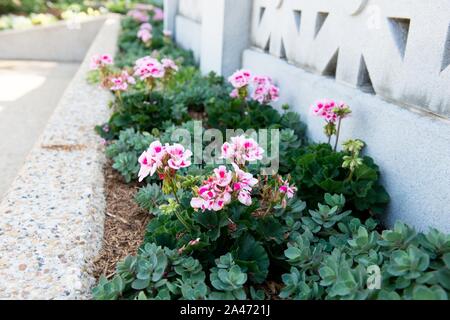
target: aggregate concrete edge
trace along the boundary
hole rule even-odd
[[[109,113],[108,102],[111,98],[111,94],[87,83],[86,78],[90,56],[95,53],[115,53],[120,25],[120,18],[115,15],[109,15],[97,35],[79,69],[61,99],[44,132],[28,156],[25,164],[8,192],[0,204],[0,299],[89,299],[91,288],[95,281],[90,271],[93,260],[98,253],[102,244],[105,204],[102,167],[106,160],[99,138],[93,130],[94,126],[107,120]]]

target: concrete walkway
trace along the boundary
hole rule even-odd
[[[0,200],[2,199],[24,162],[27,155],[43,130],[49,118],[70,81],[78,68],[78,63],[63,63],[36,61],[10,61],[0,60]]]

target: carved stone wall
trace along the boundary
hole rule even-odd
[[[183,16],[192,20],[200,23],[202,19],[202,7],[201,9],[202,4],[201,1],[197,0],[179,0],[179,14]]]

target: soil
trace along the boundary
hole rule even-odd
[[[134,197],[139,188],[137,183],[126,184],[119,173],[112,168],[112,164],[109,160],[104,167],[106,206],[106,211],[104,229],[104,235],[102,248],[98,256],[94,262],[93,271],[94,276],[98,279],[101,275],[105,275],[108,279],[113,276],[117,262],[124,259],[128,255],[136,253],[143,240],[146,227],[151,216],[148,212],[140,208],[134,201]]]

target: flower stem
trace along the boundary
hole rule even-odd
[[[181,208],[181,203],[176,192],[176,189],[175,184],[173,179],[171,177],[169,184],[171,188],[176,201]],[[184,226],[188,231],[191,231],[191,229],[186,221],[181,215],[181,214],[176,211],[175,210],[175,214],[177,218]]]
[[[186,230],[191,231],[191,229],[188,224],[180,214],[176,210],[175,212],[175,216],[176,214],[177,218],[183,225],[186,229]]]
[[[354,173],[354,170],[351,170],[349,175],[345,181],[351,181]]]
[[[337,149],[340,132],[341,124],[341,118],[339,118],[338,123],[337,131],[336,134],[336,138],[334,147],[334,151],[338,150]]]
[[[119,104],[119,107],[123,107],[123,102],[122,98],[121,93],[120,91],[116,91],[116,96],[118,100]]]

